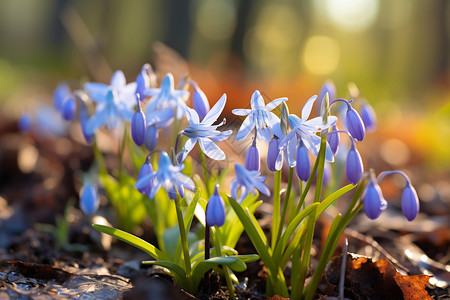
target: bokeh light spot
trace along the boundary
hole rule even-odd
[[[378,0],[360,0],[356,1],[352,0],[326,0],[325,7],[327,13],[330,17],[330,20],[336,25],[345,30],[352,31],[361,31],[366,29],[373,24],[378,14],[379,5]]]
[[[328,75],[335,71],[338,65],[340,57],[340,49],[339,45],[336,40],[326,36],[312,36],[307,40],[303,54],[303,59],[305,66],[309,72],[319,75]]]
[[[208,0],[201,3],[198,10],[196,20],[196,27],[201,34],[207,38],[215,40],[220,40],[230,38],[236,26],[236,12],[231,2],[220,0]]]

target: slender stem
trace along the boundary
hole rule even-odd
[[[183,252],[183,255],[187,277],[189,288],[191,291],[192,289],[192,271],[191,267],[189,251],[186,234],[186,230],[184,226],[183,215],[182,216],[181,205],[181,199],[177,192],[177,199],[176,197],[175,203],[177,218],[180,234],[181,243]]]
[[[223,265],[223,270],[227,285],[229,293],[229,298],[231,299],[235,299],[234,287],[231,278],[229,270],[229,266]],[[218,257],[222,256],[221,255],[220,232],[219,227],[215,226],[215,242],[216,256]]]
[[[276,249],[275,248],[277,241],[278,231],[278,227],[280,224],[280,197],[281,175],[281,170],[279,170],[274,172],[274,187],[273,206],[272,229],[271,238],[272,236],[271,245],[272,249]]]
[[[292,186],[293,174],[294,168],[292,167],[290,167],[289,174],[288,183],[285,195],[285,199],[283,204],[283,208],[279,225],[277,236],[277,241],[280,239],[282,232],[286,215],[288,206],[289,204],[291,190]]]
[[[319,153],[317,157],[317,160],[319,160],[317,177],[316,184],[314,199],[314,203],[319,202],[320,202],[321,192],[322,192],[322,188],[324,173],[325,153],[326,149],[326,145],[327,141],[326,137],[322,137],[321,139],[321,143]]]
[[[205,228],[205,260],[209,259],[210,257],[210,227],[208,223],[206,221]]]
[[[204,153],[200,147],[198,147],[199,156],[201,161],[201,163],[203,170],[203,174],[205,186],[206,188],[207,196],[210,197],[212,193],[211,194],[210,187],[210,179],[209,181],[210,176],[208,176],[208,170],[207,166],[206,157]]]

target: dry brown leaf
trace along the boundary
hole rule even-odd
[[[416,275],[404,276],[397,272],[394,276],[394,279],[402,291],[405,300],[425,300],[432,299],[427,292],[425,288],[429,280],[430,276],[419,274],[421,275]]]

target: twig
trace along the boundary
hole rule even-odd
[[[342,255],[343,255],[341,266],[340,274],[339,291],[339,298],[340,300],[344,300],[344,294],[345,274],[347,262],[348,244],[348,240],[349,239],[345,238],[343,247],[343,251]]]

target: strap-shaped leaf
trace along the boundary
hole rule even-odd
[[[98,224],[92,224],[93,228],[103,233],[110,235],[119,239],[145,252],[155,259],[158,260],[168,260],[168,258],[165,253],[164,253],[157,248],[151,244],[142,239],[124,231],[115,228],[102,225]]]
[[[194,286],[198,286],[201,279],[207,271],[219,265],[226,265],[234,271],[239,272],[246,270],[246,264],[239,258],[235,256],[231,256],[229,257],[214,257],[203,261],[197,264],[192,270],[193,274],[193,280]]]
[[[164,261],[143,261],[142,264],[157,265],[161,266],[167,269],[172,276],[174,276],[175,279],[178,285],[182,288],[187,289],[188,287],[188,282],[186,273],[183,268],[176,264],[172,262]]]
[[[316,219],[322,214],[325,209],[329,206],[337,199],[349,191],[356,187],[356,185],[350,184],[341,188],[332,194],[322,201],[317,209],[316,215]]]
[[[236,255],[235,257],[239,258],[240,259],[245,263],[248,263],[256,261],[260,259],[260,256],[256,254],[248,254],[246,255]]]

